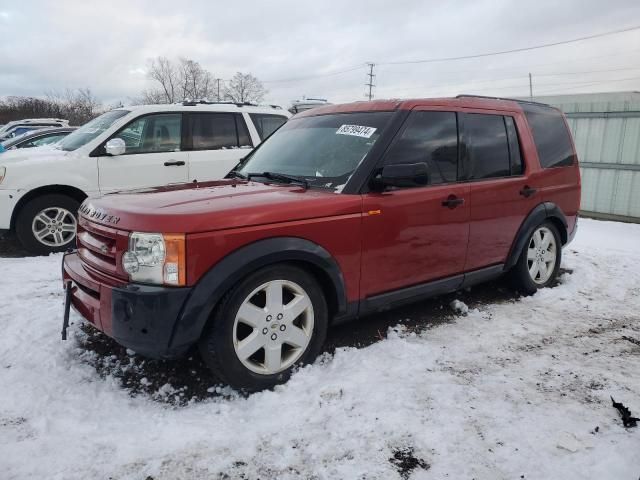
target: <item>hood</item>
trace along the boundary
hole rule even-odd
[[[50,159],[57,159],[66,156],[69,152],[57,149],[50,146],[41,146],[43,147],[25,148],[23,149],[7,150],[0,154],[0,165],[6,166],[27,161],[44,161]]]
[[[198,184],[185,184],[152,189],[124,192],[87,199],[80,209],[80,214],[89,221],[124,230],[134,231],[170,233],[193,233],[301,220],[351,214],[359,214],[361,210],[361,199],[359,195],[344,195],[325,190],[309,189],[287,184],[270,184],[233,180],[225,180]]]

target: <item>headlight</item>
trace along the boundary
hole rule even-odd
[[[185,263],[185,235],[179,234],[141,233],[135,232],[129,235],[129,249],[122,255],[122,265],[132,281],[156,284],[163,284],[179,286],[185,285],[186,280]]]
[[[4,166],[0,167],[0,184],[1,184],[6,174],[6,167],[2,167]]]

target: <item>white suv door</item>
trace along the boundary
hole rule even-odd
[[[234,168],[241,159],[250,152],[254,145],[250,137],[244,117],[241,113],[213,112],[199,112],[185,114],[187,126],[187,138],[189,154],[189,181],[197,180],[199,182],[224,178],[230,170]]]
[[[130,189],[159,186],[175,183],[182,183],[188,181],[188,153],[182,149],[182,113],[157,113],[139,116],[109,138],[121,138],[126,145],[124,154],[114,156],[102,155],[98,157],[99,184],[102,193]]]

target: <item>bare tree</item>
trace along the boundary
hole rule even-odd
[[[230,79],[224,89],[224,98],[235,103],[254,102],[258,102],[262,101],[267,92],[262,83],[250,73],[246,74],[239,72],[237,72],[231,80]]]
[[[204,68],[196,61],[181,57],[176,63],[165,57],[158,57],[149,61],[148,70],[148,77],[154,81],[154,87],[143,91],[139,98],[135,99],[135,103],[173,103],[185,100],[198,100],[212,97],[214,93],[214,83],[212,73]]]

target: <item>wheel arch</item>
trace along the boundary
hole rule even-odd
[[[552,202],[545,202],[537,205],[527,216],[521,225],[512,244],[511,248],[504,267],[505,271],[512,268],[517,262],[520,255],[534,229],[544,221],[551,221],[558,230],[560,234],[562,245],[566,244],[568,240],[568,224],[565,216],[560,208]]]
[[[77,200],[80,204],[87,198],[87,194],[79,188],[67,185],[61,185],[56,184],[52,185],[48,185],[35,188],[24,195],[20,198],[13,210],[10,225],[11,229],[15,229],[15,223],[19,213],[24,206],[30,201],[40,196],[48,194],[59,194],[66,195]]]
[[[277,237],[257,241],[242,247],[227,255],[202,276],[191,292],[174,327],[170,341],[170,347],[172,348],[197,342],[205,328],[213,311],[227,292],[243,278],[261,268],[271,265],[283,263],[291,264],[304,268],[315,278],[325,294],[329,310],[330,316],[346,313],[347,307],[346,289],[343,275],[338,264],[331,254],[321,246],[308,240],[296,237]]]

